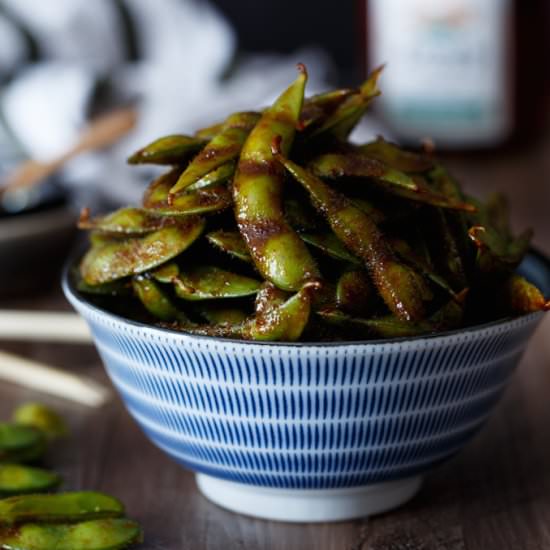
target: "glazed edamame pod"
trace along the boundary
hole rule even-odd
[[[186,190],[189,192],[224,183],[231,179],[235,173],[236,165],[235,160],[224,164],[200,178],[194,183],[188,186]]]
[[[215,185],[202,188],[194,192],[176,194],[169,201],[169,192],[180,170],[173,170],[160,177],[149,186],[143,198],[143,206],[156,214],[164,216],[184,216],[215,212],[219,212],[229,207],[232,201],[231,194],[225,185]]]
[[[279,303],[279,297],[274,294],[275,304],[264,304],[263,309],[252,319],[245,324],[242,331],[242,336],[246,339],[260,341],[295,341],[300,338],[309,320],[313,296],[314,292],[320,288],[320,283],[316,281],[309,281],[298,292],[282,303]]]
[[[187,270],[180,270],[180,275],[173,279],[174,288],[177,296],[185,300],[194,301],[211,299],[245,297],[246,296],[256,295],[262,283],[252,278],[233,273],[213,266],[201,266]]]
[[[379,67],[373,71],[359,89],[359,93],[351,95],[317,128],[312,132],[312,136],[317,136],[329,133],[340,139],[345,139],[365,113],[373,99],[381,94],[378,88],[378,80],[384,67]]]
[[[505,281],[499,294],[506,309],[508,314],[513,314],[518,315],[540,311],[550,311],[550,301],[547,301],[539,289],[523,277],[517,274],[513,274]]]
[[[374,284],[388,307],[399,319],[419,321],[425,316],[424,299],[430,293],[422,277],[413,270],[396,259],[374,222],[363,212],[354,206],[342,195],[338,193],[311,173],[281,155],[275,141],[273,151],[277,159],[305,188],[309,192],[314,204],[326,218],[336,235],[352,253],[361,259],[367,267]]]
[[[405,173],[390,167],[384,164],[378,160],[359,153],[327,153],[312,159],[308,165],[309,169],[318,176],[323,178],[332,179],[347,177],[363,178],[367,177],[375,179],[386,184],[388,188],[396,187],[410,190],[414,192],[418,189],[417,183],[413,179],[413,178]]]
[[[219,122],[209,126],[201,128],[194,133],[195,137],[205,140],[209,141],[218,134],[222,129],[224,125],[224,122]]]
[[[386,214],[376,207],[369,201],[365,199],[359,198],[350,198],[350,202],[359,209],[369,216],[374,223],[379,224],[385,221],[387,218]]]
[[[434,164],[433,160],[428,156],[424,154],[420,154],[402,150],[396,145],[383,139],[380,135],[375,141],[359,146],[358,150],[367,157],[375,159],[397,170],[407,173],[423,173],[433,168]]]
[[[81,277],[79,272],[75,277],[76,280],[75,285],[77,290],[84,293],[108,296],[119,296],[126,295],[130,292],[126,281],[121,281],[119,280],[107,283],[96,285],[87,284]]]
[[[207,143],[204,139],[183,135],[170,135],[157,139],[145,147],[139,150],[128,158],[128,164],[149,164],[170,165],[181,164],[198,151]]]
[[[527,252],[533,235],[532,230],[527,230],[517,238],[511,239],[505,239],[493,229],[489,227],[479,226],[474,226],[469,229],[468,233],[477,248],[477,253],[476,264],[479,271],[486,274],[503,273],[510,273],[517,267]]]
[[[174,262],[169,262],[165,264],[160,266],[151,271],[151,276],[157,281],[163,283],[172,283],[173,279],[179,275],[179,266]]]
[[[139,208],[128,207],[120,209],[108,215],[90,219],[87,214],[87,210],[83,211],[79,220],[78,227],[82,229],[91,229],[105,233],[135,236],[150,233],[168,226],[177,224],[177,220],[174,219],[156,215],[146,210]]]
[[[227,323],[233,325],[238,325],[243,323],[247,318],[247,314],[242,309],[221,307],[214,304],[202,304],[196,308],[198,312],[208,323],[215,324],[220,324]]]
[[[300,117],[299,125],[299,129],[303,131],[313,125],[322,125],[331,114],[349,97],[354,94],[358,94],[359,90],[349,89],[339,89],[318,94],[305,99]]]
[[[69,432],[67,424],[61,416],[54,410],[40,403],[26,403],[17,408],[14,412],[13,417],[13,421],[17,424],[31,427],[36,429],[42,433],[48,439],[53,440],[67,436]]]
[[[288,199],[284,201],[284,211],[285,217],[290,225],[298,232],[307,231],[314,231],[318,229],[323,222],[317,216],[315,211],[308,205],[303,203],[296,199]]]
[[[385,338],[410,337],[452,329],[458,326],[462,320],[464,311],[463,304],[467,291],[463,291],[456,299],[451,299],[445,304],[428,319],[417,322],[404,321],[393,316],[366,318],[355,317],[347,314],[335,308],[329,308],[319,311],[318,315],[326,321],[339,326],[347,326],[358,331],[360,335],[370,337],[375,336]]]
[[[44,492],[55,488],[61,483],[61,479],[58,474],[42,469],[25,466],[18,464],[6,464],[0,463],[0,497],[7,497],[15,495]]]
[[[143,305],[153,316],[165,321],[170,321],[178,319],[183,321],[187,321],[187,317],[172,303],[160,287],[160,285],[153,280],[143,276],[137,275],[132,281],[134,292]]]
[[[404,261],[410,265],[440,287],[452,295],[456,295],[453,289],[446,280],[433,270],[431,266],[411,248],[407,242],[401,239],[391,238],[389,241],[394,252]]]
[[[245,242],[244,241],[239,232],[219,230],[206,234],[206,239],[213,245],[220,250],[232,256],[248,263],[253,262]]]
[[[284,290],[297,290],[308,280],[319,277],[318,269],[306,246],[286,220],[284,214],[282,200],[282,188],[284,173],[279,165],[272,159],[271,142],[274,136],[282,135],[282,146],[285,153],[290,150],[301,109],[307,75],[304,67],[300,65],[300,74],[295,82],[266,110],[246,141],[241,154],[233,184],[233,192],[237,224],[257,268],[265,278]]]
[[[121,502],[111,496],[96,492],[73,492],[67,493],[40,495],[26,495],[10,497],[0,501],[0,525],[8,526],[34,522],[48,523],[75,522],[93,519],[121,517],[124,513],[124,508]]]
[[[259,316],[264,316],[273,309],[278,307],[291,297],[290,293],[283,291],[276,287],[271,283],[264,283],[258,292],[255,299],[255,313]]]
[[[351,270],[343,273],[339,278],[336,285],[336,303],[339,309],[351,314],[362,315],[366,315],[370,313],[376,303],[375,291],[368,275],[365,271],[359,270]]]
[[[348,249],[343,245],[341,240],[332,232],[327,232],[325,233],[301,233],[300,235],[303,240],[310,245],[320,250],[329,256],[335,259],[348,262],[357,265],[362,265],[362,261],[348,251]]]
[[[93,285],[108,282],[128,276],[138,274],[158,266],[178,255],[191,245],[201,234],[206,223],[198,217],[188,217],[182,219],[177,226],[164,228],[140,238],[130,238],[123,241],[109,243],[91,248],[82,260],[80,268],[82,277],[86,283]]]
[[[44,436],[36,429],[32,427],[11,423],[0,423],[0,462],[26,462],[39,457],[44,449]]]
[[[142,532],[139,524],[124,518],[117,519],[102,519],[87,521],[75,524],[60,524],[52,525],[31,523],[15,527],[0,529],[0,547],[4,550],[122,550],[135,543],[142,542]]]
[[[222,165],[237,158],[249,133],[259,120],[260,114],[253,112],[243,112],[230,115],[225,122],[220,132],[214,136],[211,140],[193,159],[181,175],[176,183],[169,191],[170,196],[187,188],[201,178]]]

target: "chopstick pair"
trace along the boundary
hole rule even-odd
[[[106,387],[92,379],[72,374],[46,364],[0,350],[0,379],[92,407],[100,407],[108,401],[113,393]],[[43,312],[12,310],[2,310],[0,314],[0,339],[26,341],[42,341],[66,343],[92,343],[88,327],[80,317],[73,313],[55,312]]]

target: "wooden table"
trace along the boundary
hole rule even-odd
[[[193,477],[151,445],[130,418],[118,399],[100,411],[89,410],[6,384],[0,384],[0,418],[7,418],[14,406],[23,401],[38,399],[56,407],[66,416],[72,427],[72,437],[51,450],[47,462],[64,475],[66,489],[97,489],[117,495],[126,503],[129,516],[142,523],[146,536],[143,548],[161,550],[244,549],[325,550],[334,549],[363,550],[529,550],[550,549],[550,315],[537,332],[508,391],[485,429],[464,452],[429,475],[419,495],[401,509],[372,519],[329,525],[290,525],[251,519],[227,512],[206,501],[197,491]],[[550,140],[527,152],[471,159],[450,159],[456,174],[478,191],[504,189],[512,197],[514,221],[518,228],[529,223],[538,232],[534,243],[545,252],[550,253]],[[1,348],[107,381],[95,351],[91,346],[0,343]],[[68,308],[57,291],[45,296],[0,303],[0,307]]]

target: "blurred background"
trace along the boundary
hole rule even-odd
[[[517,224],[531,223],[538,232],[536,243],[549,251],[547,217],[550,183],[547,163],[549,118],[550,47],[549,43],[550,3],[546,0],[363,0],[345,2],[272,0],[254,1],[148,0],[0,0],[0,182],[7,182],[12,171],[28,158],[45,164],[70,155],[72,160],[55,164],[55,173],[42,184],[0,195],[0,283],[8,280],[10,293],[62,262],[74,237],[75,211],[86,204],[95,211],[137,201],[154,172],[149,168],[128,168],[124,162],[129,153],[162,134],[186,133],[224,118],[232,110],[253,109],[269,103],[294,78],[297,61],[307,64],[310,77],[308,93],[312,94],[336,85],[357,85],[375,65],[387,63],[381,82],[383,96],[352,138],[363,142],[379,134],[416,148],[429,137],[468,187],[482,192],[499,189],[512,193]],[[130,108],[136,116],[136,124],[127,134],[128,119],[113,127],[111,137],[81,154],[67,155],[79,142],[90,121],[117,110]],[[41,287],[58,284],[43,277]]]

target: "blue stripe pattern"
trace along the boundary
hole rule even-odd
[[[478,432],[500,396],[542,314],[534,314],[474,330],[431,337],[391,342],[332,345],[306,345],[262,344],[196,337],[128,322],[90,306],[69,292],[69,299],[89,323],[103,361],[126,406],[150,439],[177,461],[195,471],[238,482],[276,488],[332,488],[357,486],[415,475],[454,455]]]

